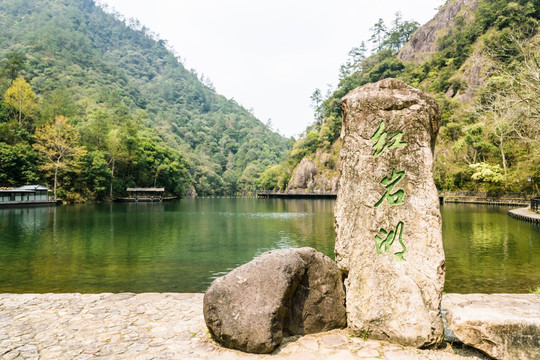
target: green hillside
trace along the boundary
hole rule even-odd
[[[200,195],[232,194],[254,190],[261,170],[279,162],[286,149],[286,140],[270,130],[250,113],[235,102],[217,94],[209,82],[202,83],[194,72],[186,70],[163,40],[156,39],[150,31],[134,21],[126,22],[104,11],[91,0],[0,0],[0,187],[39,182],[53,186],[55,170],[57,174],[60,198],[77,201],[105,199],[111,193],[120,194],[128,186],[163,186],[172,193],[179,195],[196,192]],[[55,149],[51,144],[57,142],[71,150],[57,163],[59,144]],[[55,131],[64,134],[59,138],[53,136]]]
[[[432,21],[416,30],[415,21],[403,21],[398,13],[391,25],[387,26],[381,20],[371,28],[372,34],[370,41],[373,49],[369,54],[364,43],[351,50],[348,62],[342,66],[338,87],[324,98],[317,89],[312,97],[315,109],[315,121],[289,151],[287,159],[280,164],[268,168],[262,175],[265,187],[280,189],[293,186],[289,181],[296,172],[306,172],[303,159],[311,160],[313,181],[303,185],[308,188],[327,188],[336,181],[328,181],[337,173],[340,144],[341,120],[340,99],[351,90],[364,84],[393,76],[433,95],[442,109],[442,125],[436,149],[435,180],[439,190],[539,191],[540,168],[540,38],[538,31],[540,16],[540,0],[452,0],[445,3]]]

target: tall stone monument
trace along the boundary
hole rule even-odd
[[[432,97],[395,79],[386,79],[373,84],[367,84],[352,91],[342,99],[343,118],[341,160],[341,177],[335,212],[335,220],[337,236],[335,248],[337,264],[347,276],[345,281],[348,325],[355,333],[408,346],[431,347],[438,345],[443,339],[443,326],[440,307],[444,283],[445,267],[438,196],[433,179],[433,151],[440,124],[440,110]]]

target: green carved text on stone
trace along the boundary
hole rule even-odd
[[[378,128],[369,140],[376,142],[372,147],[374,149],[373,156],[377,157],[385,150],[405,146],[407,145],[407,142],[402,142],[401,139],[404,134],[400,132],[389,137],[388,141],[386,141],[387,133],[384,129],[385,127],[385,122],[381,121]]]
[[[383,235],[381,237],[380,234],[375,236],[376,245],[376,249],[378,254],[382,254],[381,250],[384,245],[384,252],[388,253],[397,236],[397,238],[402,248],[402,251],[394,253],[397,259],[403,261],[407,249],[402,240],[404,223],[401,220],[397,225],[395,229],[388,232],[382,228],[378,231]]]
[[[382,198],[373,206],[377,207],[386,199],[390,205],[396,205],[403,204],[404,190],[398,190],[392,194],[391,192],[396,184],[405,176],[405,171],[396,172],[394,168],[390,177],[386,177],[379,183],[386,188],[386,191]]]

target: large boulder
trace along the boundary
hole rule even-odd
[[[205,293],[203,305],[204,316],[208,329],[215,339],[226,347],[254,353],[269,353],[279,346],[284,336],[309,334],[346,326],[345,296],[341,272],[333,260],[311,248],[273,250],[265,253],[250,262],[233,270],[228,274],[215,280]]]
[[[440,309],[445,270],[445,264],[438,197],[433,178],[433,151],[440,123],[440,110],[432,97],[395,79],[386,79],[354,89],[342,99],[343,116],[340,183],[335,210],[336,239],[335,250],[337,263],[347,276],[345,281],[348,325],[355,333],[408,346],[435,347],[443,340],[443,324]]]
[[[312,183],[314,178],[318,171],[318,169],[315,163],[312,159],[307,158],[303,158],[299,164],[295,169],[289,182],[288,186],[288,190],[305,189],[309,187],[310,183]]]
[[[457,339],[466,344],[482,351],[495,359],[504,360],[511,360],[515,359],[526,360],[540,359],[540,295],[532,294],[446,294],[443,301],[443,307],[447,309],[446,318],[450,330]]]

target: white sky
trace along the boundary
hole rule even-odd
[[[274,129],[287,136],[298,136],[314,121],[310,97],[317,87],[325,94],[330,83],[333,89],[337,84],[340,65],[347,61],[349,49],[370,38],[370,28],[379,18],[383,18],[388,28],[396,12],[400,11],[404,20],[417,20],[421,25],[430,20],[445,0],[270,0],[100,0],[127,18],[135,18],[167,42],[183,60],[185,66],[210,79],[218,92],[228,98],[232,98],[247,109],[253,109],[255,116],[265,123],[271,118]]]

